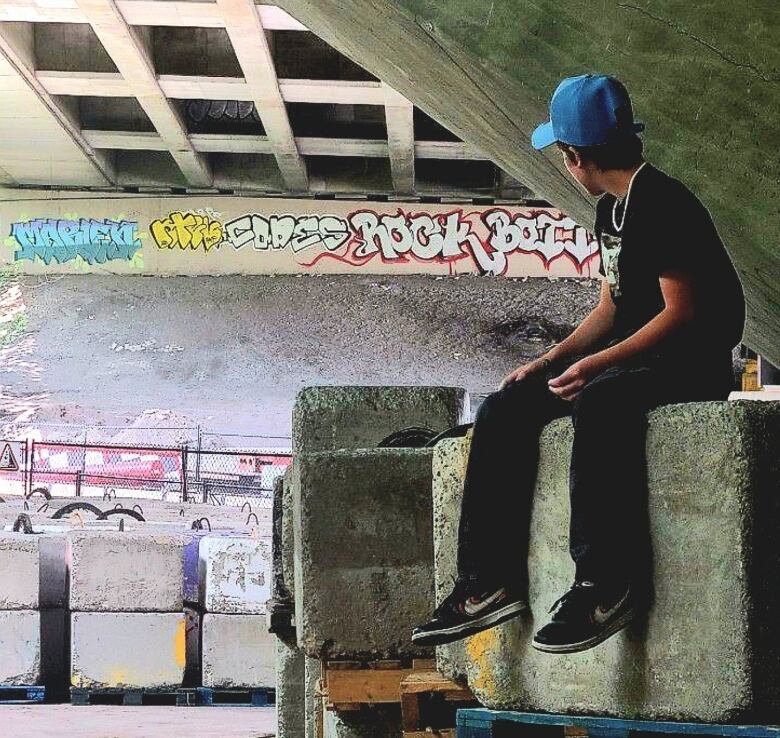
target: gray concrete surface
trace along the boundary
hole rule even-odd
[[[199,555],[200,603],[208,612],[232,614],[252,614],[265,613],[267,600],[271,597],[271,538],[208,536],[200,540]]]
[[[15,732],[6,734],[11,738],[137,738],[251,738],[273,738],[275,734],[275,716],[273,708],[221,707],[217,709],[198,710],[195,716],[191,710],[178,707],[124,707],[95,705],[88,707],[66,705],[30,705],[0,706],[0,724],[12,728]]]
[[[777,590],[772,574],[780,564],[775,535],[780,521],[778,441],[780,437],[780,404],[741,402],[668,406],[651,412],[648,433],[649,518],[652,539],[655,600],[648,616],[596,649],[577,655],[553,656],[535,651],[530,644],[535,629],[547,622],[547,609],[571,584],[574,569],[568,554],[568,466],[572,432],[569,419],[552,422],[542,433],[540,465],[535,494],[529,559],[531,615],[438,650],[439,666],[449,677],[466,677],[479,700],[489,707],[537,711],[604,714],[624,717],[681,719],[722,722],[734,719],[775,720],[780,716],[779,644],[776,635]],[[459,516],[465,441],[451,441],[436,449],[434,496],[437,592],[440,598],[448,591],[455,569],[454,536]]]
[[[276,678],[277,682],[276,701],[277,723],[277,738],[305,738],[305,716],[306,712],[305,697],[305,668],[304,653],[292,639],[275,638],[276,652]]]
[[[322,675],[321,660],[304,656],[304,704],[305,708],[304,715],[305,728],[304,733],[305,738],[319,738],[320,730],[319,726],[323,719],[321,689],[321,681]]]
[[[433,601],[433,557],[431,523],[431,451],[423,449],[374,449],[303,454],[296,458],[292,479],[295,551],[295,589],[297,641],[310,656],[354,658],[396,658],[402,656],[428,655],[429,651],[411,645],[411,627],[430,614]]]
[[[297,396],[293,412],[293,448],[296,453],[375,447],[390,434],[411,427],[424,427],[439,432],[468,420],[470,411],[467,394],[463,389],[444,387],[376,387],[340,386],[336,387],[307,387]]]
[[[21,280],[17,302],[8,308],[26,315],[27,329],[5,352],[4,392],[0,406],[0,422],[12,431],[17,425],[55,423],[55,427],[39,426],[46,437],[67,431],[60,424],[120,426],[90,430],[90,440],[147,443],[152,435],[159,442],[178,444],[183,438],[167,431],[145,431],[135,426],[202,425],[213,430],[290,436],[293,401],[301,387],[322,384],[416,385],[433,383],[466,387],[473,395],[493,390],[503,376],[524,358],[537,354],[564,333],[594,305],[598,292],[596,281],[530,279],[525,282],[494,278],[393,277],[372,275],[304,277],[120,277],[91,275]],[[147,350],[116,352],[116,345],[143,346],[153,342]],[[139,376],[154,377],[141,391],[131,391]],[[173,346],[182,350],[167,352],[160,349]],[[65,440],[84,439],[80,432]]]
[[[0,610],[36,610],[39,603],[39,589],[40,567],[39,541],[37,537],[20,533],[0,532]]]
[[[183,537],[169,534],[149,534],[137,532],[72,531],[68,536],[69,598],[70,609],[76,611],[117,612],[181,612],[183,605]]]
[[[32,610],[0,610],[0,685],[10,686],[23,685],[35,685],[41,683],[41,652],[40,619],[38,611]]]
[[[186,663],[186,650],[185,619],[183,613],[132,613],[76,612],[71,615],[71,686],[86,688],[174,688],[182,685]]]
[[[202,622],[202,672],[203,686],[215,688],[276,687],[275,660],[276,654],[275,637],[268,633],[264,614],[249,615],[205,613]]]

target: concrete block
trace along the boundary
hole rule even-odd
[[[184,599],[185,603],[199,606],[201,601],[201,563],[200,544],[205,537],[216,537],[239,538],[243,536],[249,536],[249,530],[228,529],[211,531],[207,530],[195,531],[189,530],[184,533]]]
[[[276,694],[277,729],[277,738],[305,738],[305,669],[304,654],[294,641],[286,639],[276,638],[276,679],[277,683]]]
[[[183,613],[135,613],[73,612],[71,618],[71,685],[80,688],[137,688],[158,689],[179,687],[183,684],[186,662],[185,618]]]
[[[0,610],[0,685],[7,686],[37,685],[41,683],[41,653],[40,616],[38,612],[33,610]]]
[[[89,612],[181,612],[183,604],[183,536],[168,534],[148,534],[140,532],[74,531],[68,534],[67,560],[69,576],[69,601],[71,610]]]
[[[264,615],[242,615],[205,613],[202,622],[202,672],[203,686],[217,688],[276,687],[275,662],[275,637],[268,633]]]
[[[402,733],[400,708],[396,706],[377,706],[353,712],[338,712],[330,710],[325,711],[323,738],[399,738]]]
[[[305,738],[321,738],[324,714],[321,693],[321,684],[322,674],[321,661],[315,658],[305,657],[304,663],[305,667],[304,697],[305,713]]]
[[[374,448],[391,433],[410,427],[426,427],[438,432],[467,421],[470,414],[468,395],[462,388],[440,387],[307,387],[298,394],[293,413],[293,448],[295,454],[339,449]]]
[[[294,530],[293,497],[293,489],[292,484],[294,467],[290,466],[285,474],[282,499],[282,506],[281,557],[282,575],[285,586],[294,600],[295,580],[295,553]]]
[[[35,610],[39,604],[39,541],[37,536],[20,533],[12,533],[1,532],[0,537],[0,610]]]
[[[208,536],[201,540],[199,559],[200,597],[201,606],[209,612],[228,614],[265,614],[265,606],[271,592],[271,540],[251,537]]]
[[[371,449],[303,454],[296,458],[292,480],[294,521],[296,622],[298,642],[308,655],[335,658],[392,658],[430,655],[430,651],[411,645],[411,628],[429,615],[433,604],[433,572],[431,478],[432,451],[424,449]]]
[[[773,574],[780,565],[776,536],[780,521],[780,455],[780,403],[710,403],[664,406],[649,415],[647,464],[655,598],[649,616],[595,649],[581,654],[552,656],[535,651],[530,644],[535,629],[547,621],[547,610],[573,580],[573,566],[568,554],[568,470],[572,433],[570,420],[555,421],[542,432],[529,555],[530,600],[535,622],[519,619],[438,651],[438,667],[450,677],[465,677],[481,703],[491,708],[552,712],[601,714],[644,719],[677,719],[718,722],[736,719],[758,722],[777,720],[780,715],[780,644],[776,636],[776,616],[780,600]],[[458,524],[467,439],[443,443],[435,452],[434,493],[437,592],[440,598],[448,591],[455,570],[454,539]]]

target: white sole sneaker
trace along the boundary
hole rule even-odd
[[[632,622],[635,617],[636,612],[632,609],[624,613],[606,628],[598,634],[590,638],[580,642],[558,645],[552,645],[539,643],[535,640],[531,643],[535,649],[543,652],[559,654],[575,653],[591,649],[603,642],[613,635],[626,627]]]

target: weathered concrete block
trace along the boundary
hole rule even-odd
[[[305,657],[304,662],[305,668],[304,695],[305,717],[305,728],[304,732],[305,738],[319,738],[322,734],[322,727],[324,717],[321,690],[322,669],[320,659]]]
[[[12,533],[1,532],[0,537],[0,610],[32,610],[37,609],[39,602],[39,541],[37,536],[20,533]]]
[[[647,444],[650,522],[653,550],[654,603],[647,618],[595,649],[576,655],[548,655],[530,647],[534,630],[546,622],[548,608],[571,584],[574,569],[568,554],[568,466],[572,435],[570,420],[555,421],[542,432],[529,555],[530,599],[535,621],[519,619],[456,644],[438,649],[439,668],[451,677],[465,676],[481,703],[499,709],[601,714],[652,719],[681,719],[722,722],[736,717],[760,722],[780,718],[780,642],[775,635],[779,596],[773,574],[780,564],[776,535],[780,520],[780,457],[777,452],[780,435],[780,403],[692,403],[661,408],[650,414]],[[434,493],[437,592],[440,598],[448,591],[455,570],[454,539],[458,524],[467,439],[442,443],[435,454]]]
[[[183,605],[183,536],[167,534],[149,534],[138,532],[74,531],[68,534],[67,562],[69,575],[69,604],[71,610],[89,612],[181,612]]]
[[[378,706],[353,712],[339,712],[327,710],[324,716],[324,738],[399,738],[402,733],[400,708],[396,706]]]
[[[41,654],[40,617],[38,611],[28,610],[0,610],[0,685],[9,686],[35,685],[41,683]]]
[[[433,570],[431,488],[432,451],[424,449],[371,449],[303,454],[296,458],[292,480],[294,521],[296,622],[298,642],[308,655],[325,657],[382,658],[425,655],[431,652],[411,645],[411,628],[429,615],[433,604]]]
[[[202,622],[202,672],[203,686],[217,688],[276,687],[275,664],[275,637],[268,633],[264,615],[241,615],[205,613]]]
[[[249,537],[208,536],[200,541],[199,572],[201,593],[200,600],[202,606],[209,612],[228,614],[264,614],[271,589],[271,540]]]
[[[305,738],[305,717],[306,713],[305,696],[305,669],[304,654],[294,641],[280,638],[276,638],[276,679],[277,683],[276,694],[277,729],[277,738]]]
[[[296,454],[340,449],[371,448],[392,433],[410,427],[426,427],[438,432],[467,421],[470,412],[468,395],[464,389],[445,387],[307,387],[298,394],[293,413],[293,449]]]
[[[186,664],[185,618],[183,613],[135,613],[73,612],[71,618],[71,685],[82,688],[146,688],[151,689],[174,688],[182,686]]]

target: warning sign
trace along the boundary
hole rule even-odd
[[[11,447],[10,443],[6,443],[0,455],[0,470],[5,471],[17,471],[20,469]]]

